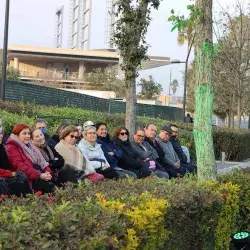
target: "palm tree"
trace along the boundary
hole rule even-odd
[[[171,82],[171,87],[173,94],[174,96],[176,92],[178,87],[179,87],[178,82],[176,79]]]

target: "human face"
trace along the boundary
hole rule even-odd
[[[171,137],[177,137],[178,135],[178,128],[177,128],[173,126],[171,126],[172,131],[173,131],[171,135]]]
[[[45,128],[47,127],[45,123],[43,122],[37,122],[36,124],[36,128],[40,129]]]
[[[98,129],[97,131],[97,135],[101,137],[106,137],[107,135],[107,127],[105,125],[101,125]]]
[[[133,137],[135,142],[138,143],[142,143],[144,141],[145,135],[144,131],[140,130],[135,134],[134,133],[134,137]]]
[[[166,142],[167,141],[169,137],[169,133],[163,130],[161,130],[159,134],[159,138],[160,137],[162,141]]]
[[[43,134],[40,130],[41,129],[38,129],[34,131],[33,134],[33,138],[32,140],[34,144],[38,144],[43,145],[45,142],[45,138]]]
[[[0,132],[0,144],[2,144],[3,138],[3,132]]]
[[[36,128],[41,130],[43,134],[46,134],[47,132],[47,127],[45,123],[43,122],[37,122],[36,124]]]
[[[152,124],[151,123],[148,127],[148,128],[145,129],[145,133],[148,138],[153,139],[155,138],[157,130],[156,126]]]
[[[78,132],[78,136],[79,138],[82,134],[82,130],[83,130],[82,126],[77,126]]]
[[[128,139],[128,132],[127,131],[123,129],[122,131],[121,129],[121,133],[120,131],[118,138],[122,141],[127,141]]]
[[[89,143],[93,145],[96,141],[97,137],[96,130],[93,128],[89,128],[91,129],[88,129],[85,135],[85,138]]]
[[[30,141],[30,129],[28,128],[24,129],[20,132],[20,133],[18,137],[20,141],[24,143],[24,144],[28,144]]]
[[[72,145],[76,145],[75,144],[78,138],[78,132],[77,131],[75,132],[70,132],[64,139],[65,141]]]

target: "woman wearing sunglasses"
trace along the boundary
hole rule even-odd
[[[118,161],[118,165],[120,168],[128,170],[134,172],[137,176],[139,178],[144,178],[153,174],[153,172],[144,163],[141,159],[140,155],[137,154],[134,150],[129,140],[129,133],[127,129],[127,128],[122,126],[115,129],[114,134],[114,144],[123,152],[122,156]]]
[[[55,148],[58,153],[64,158],[65,164],[69,165],[70,166],[74,169],[76,173],[78,178],[81,179],[87,177],[92,181],[94,182],[105,179],[102,175],[97,175],[94,168],[88,162],[85,157],[76,146],[76,144],[78,137],[78,129],[74,126],[68,126],[62,130],[60,134],[60,141],[56,146]]]

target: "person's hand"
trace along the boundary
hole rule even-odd
[[[44,173],[43,172],[40,176],[41,179],[47,181],[51,180],[52,177],[50,173],[48,172]]]
[[[109,168],[110,166],[108,164],[104,164],[104,167],[103,165],[102,170],[105,170]]]
[[[16,172],[12,172],[12,177],[15,177],[16,176]]]
[[[114,156],[114,153],[112,152],[108,152],[109,155]]]
[[[147,162],[151,159],[148,158],[143,159],[145,160],[141,160],[144,162]]]

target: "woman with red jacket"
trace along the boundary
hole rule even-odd
[[[6,146],[6,150],[12,170],[16,171],[17,170],[25,173],[27,176],[32,188],[35,192],[40,191],[44,193],[49,193],[54,191],[54,185],[51,181],[52,177],[52,170],[48,167],[49,163],[45,161],[45,160],[39,150],[31,143],[30,137],[30,129],[28,125],[24,124],[16,124],[14,127],[11,135],[7,141]]]
[[[3,131],[0,131],[0,195],[14,195],[19,196],[24,195],[31,192],[30,186],[27,180],[27,178],[25,174],[21,172],[14,172],[10,171],[10,166],[3,142]]]

